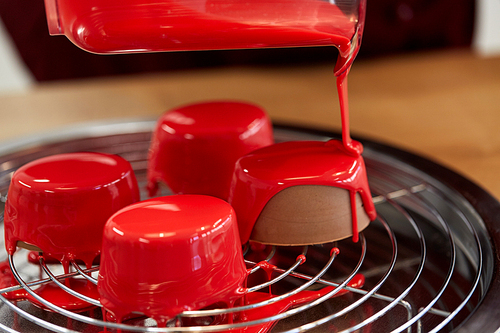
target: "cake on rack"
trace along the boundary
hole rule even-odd
[[[5,208],[5,241],[7,252],[12,255],[18,246],[41,252],[63,263],[67,270],[70,260],[77,259],[82,260],[88,268],[101,251],[102,232],[107,219],[118,210],[139,200],[138,185],[130,163],[119,156],[100,153],[82,152],[53,155],[35,160],[19,168],[13,175]]]
[[[140,313],[156,320],[159,326],[164,326],[167,321],[183,311],[201,309],[214,304],[223,304],[228,308],[245,293],[244,284],[247,274],[244,262],[235,213],[228,203],[215,197],[202,195],[173,195],[150,199],[126,207],[112,216],[106,224],[104,231],[102,253],[98,284],[100,300],[105,310],[109,312],[120,322],[133,314]]]
[[[355,154],[347,151],[341,141],[331,140],[326,142],[316,141],[293,141],[280,143],[259,149],[244,156],[236,163],[229,201],[237,213],[242,244],[251,239],[265,244],[280,245],[304,245],[324,243],[342,239],[352,236],[355,242],[358,238],[358,233],[366,227],[377,216],[371,197],[363,157],[359,154]],[[360,143],[353,141],[358,151],[363,150]]]
[[[196,103],[187,105],[169,111],[159,118],[152,138],[148,160],[148,187],[151,197],[157,193],[159,183],[164,183],[176,194],[199,194],[210,195],[227,200],[234,166],[237,159],[253,150],[269,145],[274,142],[271,122],[265,111],[257,105],[238,101],[221,100]]]

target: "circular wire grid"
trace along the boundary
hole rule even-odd
[[[11,258],[3,251],[2,275],[11,270],[17,282],[12,287],[6,281],[0,291],[0,329],[9,332],[102,332],[105,326],[107,332],[170,332],[176,331],[233,332],[424,332],[453,331],[474,320],[475,313],[495,279],[495,248],[490,239],[483,217],[464,196],[432,175],[433,167],[439,174],[443,168],[431,163],[425,171],[401,160],[382,146],[366,142],[364,155],[370,185],[378,216],[362,233],[359,242],[355,243],[350,239],[328,244],[302,247],[277,247],[249,244],[244,245],[245,262],[251,273],[248,280],[248,294],[242,303],[232,308],[212,308],[184,312],[169,322],[167,327],[157,327],[155,320],[138,315],[120,324],[104,320],[99,300],[79,294],[65,283],[65,278],[84,279],[90,284],[97,284],[98,265],[88,270],[73,261],[70,274],[64,275],[60,265],[46,262],[44,256],[21,249]],[[77,151],[95,151],[118,154],[131,162],[143,190],[145,186],[148,145],[154,122],[137,122],[94,126],[29,140],[6,147],[0,153],[0,212],[4,205],[11,175],[21,165],[40,157],[58,153]],[[63,309],[39,296],[36,289],[49,282],[90,304],[87,310],[77,313]],[[276,127],[275,132],[276,141],[299,140],[329,140],[330,135]],[[30,295],[32,302],[21,299],[13,300],[6,296],[16,292]],[[494,318],[489,324],[497,325]]]

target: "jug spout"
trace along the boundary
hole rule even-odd
[[[58,0],[44,0],[45,4],[46,13],[48,28],[50,35],[62,35],[63,31],[62,26],[60,20],[58,8]]]

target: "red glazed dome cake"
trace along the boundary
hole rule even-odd
[[[151,195],[156,194],[159,182],[166,183],[175,194],[202,194],[215,196],[227,200],[232,175],[235,163],[237,159],[253,150],[269,145],[274,142],[271,123],[264,110],[256,105],[234,101],[214,101],[192,104],[174,109],[166,113],[158,120],[151,143],[148,161],[148,187]]]
[[[164,326],[167,321],[183,311],[199,309],[221,302],[230,306],[243,295],[245,279],[247,275],[243,258],[235,213],[228,203],[218,198],[202,195],[173,195],[146,200],[129,206],[114,214],[105,225],[98,285],[100,300],[105,310],[109,311],[120,323],[133,313],[140,313],[156,320],[159,326]]]
[[[139,200],[139,192],[137,182],[130,164],[121,157],[107,154],[82,152],[54,155],[33,161],[19,168],[13,175],[5,208],[5,241],[8,254],[13,254],[18,246],[41,251],[46,255],[54,258],[67,265],[70,259],[82,259],[87,266],[91,266],[94,259],[100,252],[104,225],[109,217],[118,210]]]
[[[237,213],[242,244],[251,239],[265,244],[284,245],[303,245],[325,243],[353,236],[353,240],[357,241],[359,231],[363,230],[376,215],[368,184],[364,161],[361,155],[362,147],[360,143],[353,142],[360,154],[347,151],[341,141],[331,140],[327,142],[305,141],[285,142],[259,149],[243,157],[236,163],[229,201]]]

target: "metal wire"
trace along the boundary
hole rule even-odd
[[[21,286],[34,298],[49,309],[62,314],[70,318],[92,325],[137,331],[154,332],[194,331],[218,331],[261,324],[271,321],[280,320],[291,316],[297,313],[312,307],[328,299],[332,296],[340,291],[350,280],[346,280],[333,290],[324,296],[310,303],[298,308],[284,312],[280,314],[257,320],[232,324],[197,327],[154,328],[149,328],[135,327],[127,325],[106,322],[77,314],[69,311],[51,303],[41,297],[34,292],[22,278],[16,269],[13,257],[9,254],[9,261],[13,275]],[[72,295],[89,302],[98,302],[95,300],[90,300],[85,296],[75,292],[71,292]],[[19,309],[13,308],[18,314],[29,320],[34,320],[29,316],[23,311]],[[45,265],[46,271],[50,276],[52,281],[56,282],[59,278],[52,275]],[[271,298],[271,300],[259,303],[258,306],[266,306],[273,302]],[[226,308],[211,312],[217,314],[227,312]],[[238,311],[242,308],[246,309],[248,307],[234,307],[230,312]],[[333,252],[329,264],[334,260],[337,252]],[[66,291],[69,291],[59,283],[57,284]],[[34,319],[36,323],[41,324],[39,320]],[[49,325],[44,323],[43,327],[47,328]],[[320,276],[313,277],[317,280]],[[210,314],[210,309],[206,311]],[[250,306],[255,308],[255,305]]]
[[[83,269],[75,262],[70,262],[75,271],[67,274],[55,274],[40,256],[40,268],[48,278],[23,278],[23,269],[12,255],[8,257],[12,273],[20,285],[0,289],[0,308],[16,314],[21,319],[53,332],[76,333],[82,330],[65,327],[61,322],[53,323],[49,317],[35,313],[2,295],[8,292],[23,289],[47,309],[77,322],[97,328],[119,329],[131,332],[215,332],[268,324],[280,332],[325,331],[325,325],[339,326],[334,332],[374,331],[379,332],[437,332],[444,329],[453,330],[474,310],[488,286],[484,263],[490,256],[481,223],[466,201],[452,191],[415,170],[386,161],[378,155],[371,157],[368,150],[366,158],[370,184],[379,216],[360,236],[360,243],[354,244],[349,240],[317,247],[305,247],[301,250],[270,246],[263,260],[274,265],[273,278],[249,287],[249,293],[268,287],[279,292],[263,301],[231,308],[185,311],[169,323],[169,327],[161,328],[137,324],[107,322],[83,313],[76,313],[60,308],[37,295],[35,288],[46,283],[55,283],[64,291],[99,308],[100,302],[66,287],[63,279],[81,277],[96,285],[98,281],[91,275],[100,268]],[[196,326],[174,327],[188,318],[238,314],[289,299],[303,291],[316,289],[325,286],[334,288],[313,300],[280,313],[270,315],[250,321]],[[122,155],[132,157],[133,165],[144,166],[145,156],[142,152],[149,142],[140,136],[144,143],[133,145],[132,151],[117,144]],[[253,251],[247,245],[244,249],[245,258],[250,274],[256,274],[262,266],[247,258]],[[27,333],[22,328],[10,327],[0,317],[0,330],[11,333],[16,332]],[[364,287],[353,287],[348,284],[360,272],[366,279]],[[111,152],[109,143],[93,146],[93,150]],[[138,180],[144,179],[144,170],[136,168]],[[342,290],[349,292],[337,300],[335,296]],[[334,251],[328,254],[328,250],[337,246],[341,249],[340,254]],[[0,193],[6,193],[6,189],[0,186]],[[0,195],[0,206],[4,200],[5,196]],[[436,277],[429,275],[437,269]],[[0,223],[4,219],[0,213]]]
[[[74,260],[71,260],[70,262],[73,268],[74,267],[77,271],[78,273],[90,282],[94,284],[95,285],[97,285],[97,279],[94,278],[90,275],[85,273],[80,267]]]
[[[381,220],[391,240],[393,253],[391,263],[383,278],[371,290],[363,292],[364,296],[340,311],[333,313],[318,320],[287,331],[285,332],[303,332],[314,328],[341,316],[357,307],[371,297],[377,297],[376,292],[385,282],[394,269],[397,257],[397,241],[388,224]],[[425,263],[426,253],[425,241],[418,226],[404,209],[390,199],[391,195],[386,195],[383,200],[390,203],[404,214],[418,236],[421,244],[421,257],[418,271],[414,279],[407,289],[401,293],[399,297],[385,299],[391,302],[381,310],[361,322],[341,332],[351,332],[361,328],[383,316],[395,306],[406,296],[418,279]],[[327,300],[342,288],[346,288],[350,279],[346,279],[342,284],[336,284],[337,289],[305,305],[279,315],[273,316],[253,322],[241,323],[241,326],[245,325],[259,324],[269,321],[280,320],[311,308]],[[446,283],[437,296],[413,318],[409,319],[407,323],[393,331],[399,332],[409,327],[431,309],[448,284],[452,274],[447,275]],[[42,269],[49,275],[51,281],[55,282],[63,289],[75,296],[95,305],[99,305],[98,301],[72,291],[59,281],[60,277],[54,276],[45,264],[42,256],[40,260]],[[308,276],[309,282],[296,289],[291,293],[285,294],[273,299],[280,300],[295,294],[316,282],[327,283],[320,279],[324,272],[328,269],[335,258],[333,251],[330,260],[320,273],[312,278]],[[225,309],[202,311],[194,311],[186,312],[181,316],[207,316],[246,310],[255,307],[255,304],[231,309]],[[80,320],[85,316],[76,315],[66,310],[57,307],[47,302],[33,292],[33,297],[52,310],[60,312],[76,320]],[[303,261],[299,258],[289,269],[281,271],[279,276],[271,281],[274,283],[289,275],[296,276],[293,271]],[[196,331],[203,328],[197,327],[157,329],[151,328],[134,328],[133,331],[170,331],[179,330]],[[107,323],[93,319],[83,319],[83,321],[89,324],[131,329],[127,325]],[[362,234],[362,255],[350,278],[357,273],[363,263],[366,252],[366,240]],[[31,294],[31,288],[24,282],[17,272],[12,257],[9,257],[14,275],[21,285]],[[455,257],[453,237],[448,227],[435,211],[433,212],[440,221],[449,238],[452,245],[452,257]],[[237,324],[231,325],[217,325],[224,329],[234,327],[241,327]],[[270,260],[276,251],[274,248],[265,260]],[[22,312],[17,313],[29,320],[34,319]],[[261,302],[258,306],[269,305],[272,301]],[[454,260],[451,261],[449,272],[453,272]],[[41,326],[53,329],[52,325],[44,324]],[[208,330],[218,330],[217,326],[212,326]],[[78,274],[88,275],[82,271]],[[432,212],[432,207],[426,207]],[[66,328],[60,331],[67,332]],[[306,248],[302,253],[307,253]],[[349,288],[351,291],[356,288]],[[265,282],[265,286],[270,285]],[[39,320],[34,321],[39,324]]]
[[[57,286],[62,289],[66,292],[73,296],[85,301],[95,306],[101,307],[101,303],[97,300],[84,295],[77,292],[72,289],[59,281],[57,277],[53,275],[49,268],[46,265],[43,256],[40,256],[39,260],[42,269]],[[87,274],[83,274],[84,277]],[[12,265],[11,268],[12,270]]]
[[[419,206],[432,214],[442,228],[444,233],[448,238],[448,243],[450,247],[451,261],[444,282],[434,298],[424,307],[419,308],[418,313],[412,318],[392,332],[399,332],[409,327],[416,322],[418,322],[418,327],[421,328],[421,318],[427,314],[432,314],[444,317],[444,319],[431,330],[428,332],[437,332],[449,323],[466,305],[479,285],[480,281],[483,264],[483,256],[481,242],[475,228],[470,221],[460,209],[455,202],[451,200],[439,189],[428,184],[420,184],[408,189],[404,189],[395,191],[379,200],[391,201],[392,205],[404,213],[404,208],[400,207],[398,203],[389,199],[390,197],[395,198],[399,198],[404,197],[411,193],[410,200],[417,201]],[[456,245],[461,243],[456,237],[449,224],[432,202],[430,201],[422,194],[424,190],[437,196],[444,202],[452,208],[454,212],[458,215],[474,239],[473,244],[478,254],[476,258],[470,258],[470,248],[463,252],[469,255],[469,260],[477,264],[477,270],[469,292],[465,295],[461,303],[452,312],[442,311],[432,307],[439,301],[452,279],[456,263]],[[387,182],[395,182],[390,178],[382,177]],[[410,176],[414,181],[418,181],[418,178]],[[408,221],[411,221],[411,217],[407,216]]]

